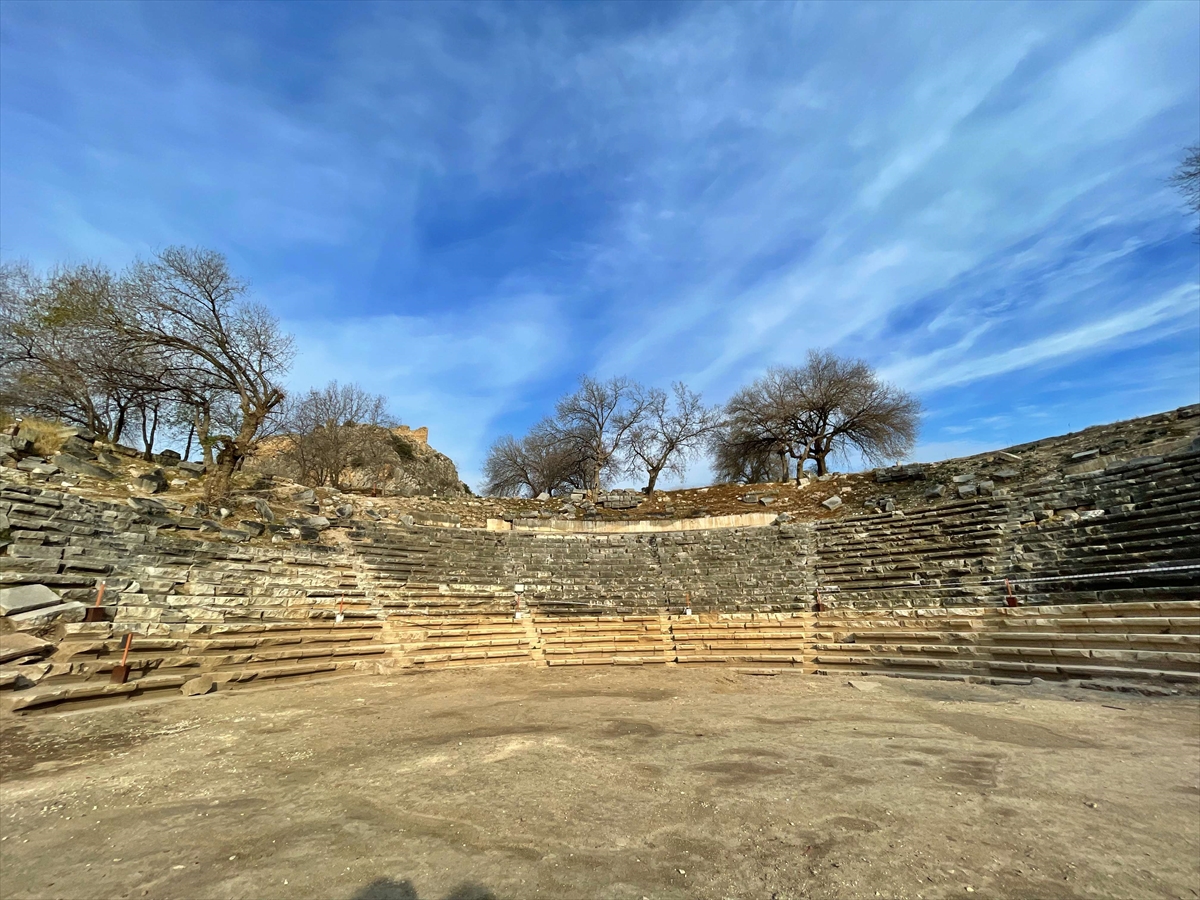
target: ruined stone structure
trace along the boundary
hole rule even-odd
[[[9,543],[0,562],[2,587],[41,585],[55,592],[21,610],[15,593],[1,624],[22,631],[20,648],[0,634],[0,679],[13,709],[23,711],[268,681],[460,665],[721,664],[754,670],[787,668],[807,673],[886,673],[930,677],[1140,679],[1200,687],[1200,440],[1172,452],[1137,460],[1072,463],[1067,472],[988,495],[968,493],[923,509],[741,527],[622,533],[465,529],[349,520],[336,543],[235,544],[178,537],[169,517],[30,485],[7,485],[0,492]],[[105,621],[80,622],[100,580],[106,581]],[[108,681],[131,632],[130,677],[121,685]],[[51,639],[33,648],[28,632]]]

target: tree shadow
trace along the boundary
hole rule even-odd
[[[358,890],[349,900],[421,900],[410,880],[406,879],[399,881],[389,878],[380,878]],[[498,900],[495,894],[484,886],[471,882],[463,882],[455,887],[445,896],[443,900]]]

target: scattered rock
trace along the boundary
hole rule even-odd
[[[996,451],[993,455],[993,459],[1011,462],[1020,462],[1021,457],[1015,454],[1005,451]]]
[[[991,478],[995,480],[1004,481],[1010,480],[1018,477],[1019,473],[1017,470],[1010,468],[1001,468],[991,473]]]
[[[160,493],[168,489],[168,482],[164,474],[161,469],[154,469],[153,471],[137,476],[133,478],[131,484],[137,490],[152,494],[156,493]]]
[[[205,473],[205,467],[203,463],[186,461],[177,462],[176,468],[182,472],[192,476],[199,476]]]
[[[551,499],[551,495],[547,492],[543,491],[537,495],[536,500],[540,502],[545,502]]]
[[[260,518],[266,522],[270,523],[275,521],[275,516],[268,502],[262,498],[254,498],[252,504]]]
[[[958,484],[957,492],[960,498],[965,498],[975,496],[977,495],[977,486],[972,483]]]
[[[157,462],[166,467],[177,467],[182,460],[182,456],[177,451],[170,449],[165,449],[155,456]]]
[[[769,505],[775,502],[776,497],[770,496],[763,497],[759,498],[758,503],[765,506]]]
[[[1099,455],[1099,448],[1094,448],[1072,454],[1071,453],[1070,460],[1081,460],[1095,457]]]
[[[976,477],[974,473],[965,473],[951,477],[954,484],[966,484],[974,482]]]
[[[924,495],[925,499],[934,499],[941,498],[945,493],[945,485],[941,484],[936,484],[927,490]]]
[[[217,689],[217,685],[214,679],[211,675],[204,675],[191,679],[185,682],[180,688],[181,693],[186,696],[194,696],[207,694]]]
[[[292,499],[301,503],[314,503],[316,500],[316,495],[314,490],[310,489],[304,489],[292,494]]]
[[[349,504],[341,504],[336,507],[335,511],[338,517],[343,518],[349,518],[353,517],[355,510],[353,506]]]
[[[154,515],[165,515],[167,511],[165,505],[153,499],[141,497],[131,497],[126,500],[128,505],[137,511]]]
[[[17,469],[19,470],[41,475],[52,475],[56,474],[60,471],[59,467],[38,457],[27,457],[17,463]]]
[[[266,531],[266,525],[261,522],[253,520],[241,520],[238,527],[253,537],[261,536]]]
[[[992,495],[995,486],[993,481],[989,480],[980,480],[976,486],[980,495]]]
[[[821,505],[832,511],[837,509],[842,505],[842,501],[839,496],[835,495],[823,501]]]

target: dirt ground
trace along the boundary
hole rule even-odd
[[[0,756],[0,898],[349,898],[381,900],[514,898],[1085,897],[1200,897],[1200,699],[1189,697],[1153,698],[1049,686],[1007,688],[880,679],[873,690],[860,691],[842,679],[797,676],[753,677],[720,670],[640,669],[571,670],[516,668],[363,678],[63,715],[4,720]]]

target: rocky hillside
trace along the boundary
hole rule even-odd
[[[365,425],[355,428],[350,440],[357,438],[358,450],[351,454],[351,467],[341,475],[340,482],[346,492],[386,497],[421,497],[454,498],[469,496],[471,490],[460,480],[454,461],[430,446],[427,427],[412,429],[404,425],[389,429]],[[303,480],[288,459],[289,438],[281,437],[262,442],[254,458],[247,465],[248,472],[296,481]]]

